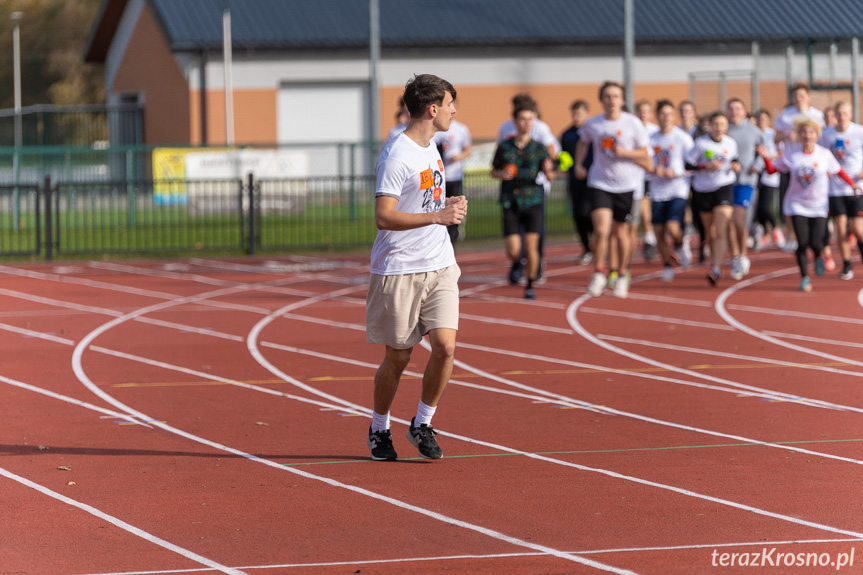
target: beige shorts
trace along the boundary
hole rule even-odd
[[[415,346],[430,330],[443,328],[458,330],[459,300],[458,280],[461,274],[459,266],[454,264],[440,270],[413,274],[384,276],[371,273],[367,298],[366,315],[367,339],[369,343],[384,344],[397,349],[406,349]]]

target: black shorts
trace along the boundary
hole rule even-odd
[[[849,218],[863,217],[863,197],[853,196],[831,196],[829,199],[829,212],[831,217],[842,216],[846,216]]]
[[[614,193],[595,188],[589,188],[592,204],[594,210],[602,208],[611,209],[613,221],[620,223],[628,223],[632,221],[632,217],[633,192]]]
[[[516,206],[503,209],[503,236],[516,235],[523,231],[526,233],[540,233],[542,229],[543,219],[543,205],[540,204],[520,211]]]
[[[733,204],[733,185],[728,185],[720,188],[712,192],[694,192],[692,198],[693,207],[699,212],[703,213],[708,212],[712,212],[715,207],[722,206],[727,206],[731,207]]]

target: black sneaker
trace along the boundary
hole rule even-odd
[[[721,272],[714,269],[711,269],[708,273],[706,277],[711,286],[717,286],[721,278]]]
[[[518,285],[522,277],[522,265],[520,261],[516,262],[513,262],[508,278],[511,285]]]
[[[397,460],[397,454],[393,446],[391,433],[389,429],[376,432],[372,432],[370,426],[367,443],[371,453],[371,458],[378,461],[393,460]]]
[[[526,288],[524,294],[524,299],[534,300],[536,297],[533,289],[531,288]]]
[[[645,242],[644,247],[644,256],[645,260],[650,261],[655,257],[657,250],[657,245],[654,243],[649,243]]]
[[[429,424],[423,424],[418,427],[414,427],[413,423],[415,418],[412,418],[410,427],[407,433],[407,437],[412,444],[417,447],[421,456],[428,459],[441,459],[442,453],[436,441],[435,436],[437,433]]]

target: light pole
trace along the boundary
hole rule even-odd
[[[14,127],[15,151],[13,158],[13,175],[16,186],[13,190],[13,204],[14,222],[13,226],[15,230],[20,230],[20,195],[17,185],[20,180],[20,148],[22,147],[21,102],[20,59],[20,22],[23,12],[13,12],[10,17],[14,23],[13,34],[14,83],[14,95],[15,117]]]
[[[20,55],[20,24],[23,14],[22,12],[13,12],[10,19],[14,22],[13,35],[14,80],[14,99],[15,121],[15,147],[18,148],[22,146],[21,113],[21,78]]]
[[[225,0],[223,4],[223,47],[224,69],[225,108],[226,120],[226,143],[229,147],[234,145],[234,126],[233,103],[232,66],[232,49],[231,18],[230,5],[229,0]]]

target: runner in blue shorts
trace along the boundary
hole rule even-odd
[[[659,124],[659,131],[651,136],[649,145],[653,153],[653,164],[651,185],[652,195],[652,219],[657,239],[657,244],[664,266],[662,280],[671,281],[674,277],[673,260],[676,259],[684,267],[691,265],[691,251],[688,244],[684,240],[684,219],[690,188],[685,166],[685,158],[694,145],[693,139],[684,131],[674,125],[675,115],[674,105],[668,100],[661,100],[657,105],[656,114]],[[666,231],[675,246],[675,252],[670,251],[666,237]]]

